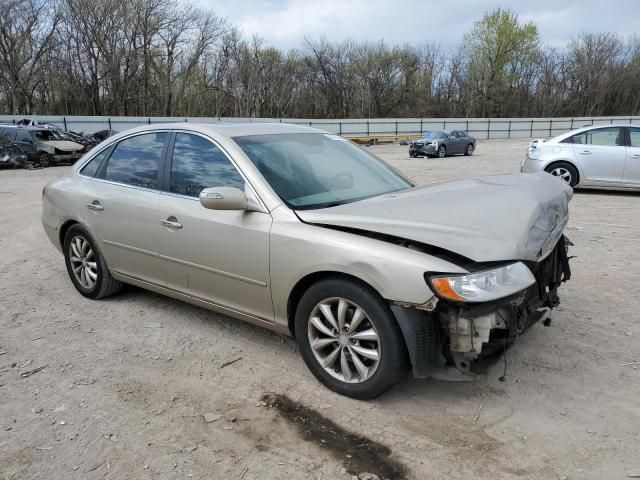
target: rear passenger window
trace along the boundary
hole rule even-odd
[[[94,177],[99,169],[102,163],[106,157],[109,150],[109,147],[95,156],[81,169],[80,173],[85,176],[90,177]]]
[[[122,140],[116,146],[107,163],[105,173],[105,180],[141,187],[153,189],[158,188],[158,173],[164,147],[168,137],[168,132],[158,132],[139,135]]]
[[[640,148],[640,128],[631,128],[629,129],[630,137],[630,146],[633,147]]]
[[[575,135],[566,139],[566,143],[608,146],[619,146],[623,144],[623,133],[621,128],[615,127],[609,127],[607,128],[603,128],[585,131]]]
[[[197,135],[176,133],[171,166],[170,192],[197,198],[202,190],[209,187],[220,186],[235,187],[244,190],[244,180],[235,167],[221,150],[210,141]]]

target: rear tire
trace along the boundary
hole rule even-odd
[[[78,224],[70,226],[65,236],[63,248],[67,270],[70,278],[79,293],[88,298],[99,299],[115,294],[122,289],[123,284],[112,277],[105,260],[95,241],[86,229]]]
[[[547,167],[545,171],[567,183],[573,188],[578,184],[578,173],[576,168],[571,164],[567,162],[557,162]]]
[[[465,156],[469,156],[473,155],[474,149],[474,148],[473,144],[468,144],[468,146],[467,146],[464,154]]]
[[[331,390],[346,396],[361,399],[370,399],[382,394],[404,377],[408,366],[408,356],[400,328],[387,303],[372,289],[354,280],[336,277],[322,280],[310,287],[303,295],[296,309],[295,322],[296,338],[304,361],[315,377]]]

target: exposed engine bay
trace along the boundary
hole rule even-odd
[[[399,322],[406,340],[413,367],[414,376],[424,378],[433,376],[459,380],[464,378],[457,375],[452,378],[451,368],[465,376],[470,374],[473,361],[505,351],[507,346],[529,327],[544,317],[545,313],[559,305],[558,286],[571,278],[568,251],[570,241],[563,235],[552,251],[540,262],[525,262],[536,278],[534,285],[512,296],[491,302],[473,304],[452,302],[435,297],[422,306],[395,304],[391,307]]]

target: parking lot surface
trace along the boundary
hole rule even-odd
[[[576,191],[571,204],[571,219],[566,233],[576,245],[571,249],[573,277],[560,291],[562,306],[550,314],[551,326],[535,325],[505,354],[508,365],[505,382],[498,381],[504,367],[501,358],[473,383],[456,383],[408,378],[376,401],[363,402],[339,396],[322,387],[306,369],[292,340],[197,307],[134,288],[106,300],[92,301],[79,295],[68,279],[62,256],[49,244],[40,224],[42,187],[51,179],[67,173],[68,166],[47,169],[0,171],[0,479],[124,479],[348,479],[365,472],[400,479],[561,479],[617,479],[640,470],[640,363],[640,330],[640,194],[593,191]],[[409,159],[407,146],[381,145],[367,148],[421,184],[481,175],[517,172],[528,141],[480,141],[475,156],[438,159]]]

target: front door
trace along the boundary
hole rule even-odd
[[[29,130],[18,128],[16,131],[16,137],[14,143],[20,147],[30,160],[34,161],[37,160],[37,155],[36,144]]]
[[[160,227],[157,221],[158,189],[162,175],[163,162],[170,132],[154,132],[129,137],[118,142],[108,159],[99,159],[101,155],[108,156],[108,151],[101,152],[95,157],[100,169],[91,178],[94,162],[90,162],[80,172],[81,177],[86,177],[83,191],[80,198],[85,214],[84,220],[99,243],[110,269],[115,272],[154,284],[163,284],[162,263],[158,257],[158,235]]]
[[[631,184],[636,185],[640,184],[640,127],[629,127],[629,137],[630,141],[628,146],[626,148],[627,155],[623,181],[627,184]]]
[[[157,220],[162,224],[159,240],[162,257],[165,262],[166,283],[168,287],[184,294],[269,321],[273,321],[273,309],[270,291],[269,272],[269,236],[272,220],[270,213],[239,211],[206,210],[199,202],[199,194],[202,189],[215,186],[224,186],[245,189],[245,180],[224,152],[208,138],[197,134],[177,132],[172,150],[165,185],[166,190],[160,196]]]
[[[583,178],[581,179],[595,184],[599,183],[621,183],[626,160],[626,149],[624,145],[624,129],[619,127],[605,127],[585,131],[571,137],[575,156],[581,167]]]

